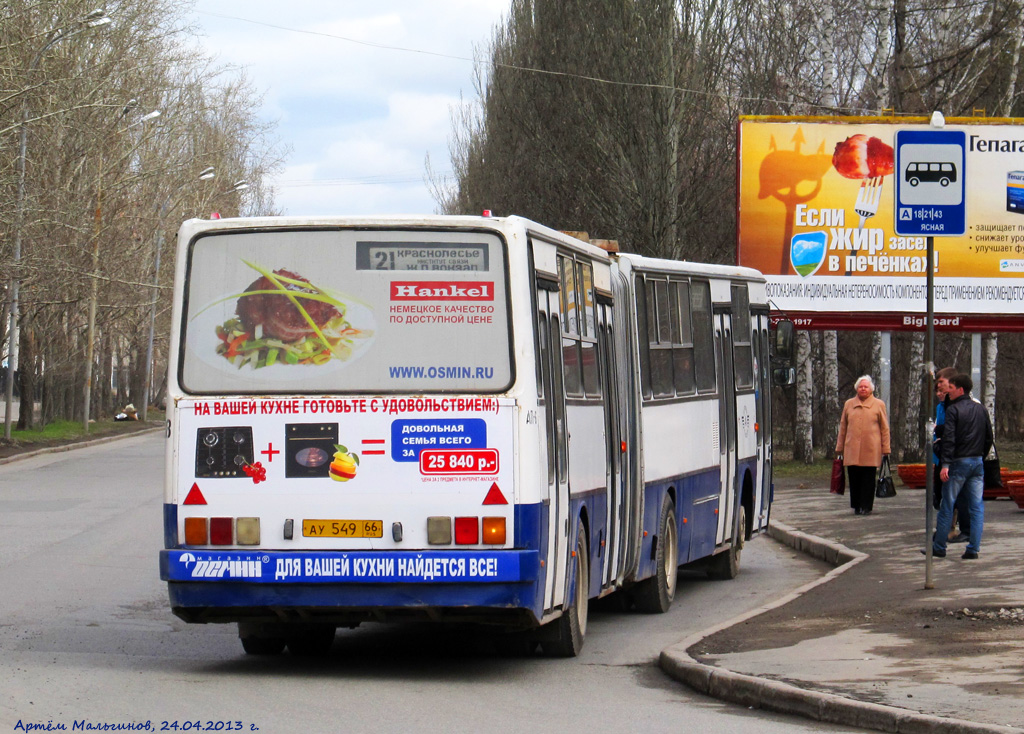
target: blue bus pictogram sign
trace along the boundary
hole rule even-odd
[[[966,133],[958,130],[900,130],[896,132],[895,145],[896,184],[895,231],[898,236],[963,236],[966,232]]]

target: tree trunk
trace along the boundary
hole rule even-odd
[[[881,384],[882,370],[882,332],[876,331],[871,334],[871,350],[870,373],[877,386]],[[891,409],[891,406],[886,407]]]
[[[824,383],[823,387],[824,429],[824,436],[823,443],[827,454],[831,452],[835,445],[838,433],[838,423],[841,410],[838,385],[838,335],[835,330],[823,331],[823,371]]]
[[[804,330],[796,331],[796,352],[795,356],[797,381],[796,388],[796,414],[794,444],[794,459],[809,464],[813,463],[813,417],[812,413],[813,383],[810,333]]]
[[[1017,89],[1019,82],[1020,70],[1019,66],[1022,44],[1024,40],[1024,25],[1021,21],[1021,14],[1024,13],[1024,8],[1019,0],[1015,0],[1011,3],[1015,10],[1013,14],[1015,19],[1007,31],[1013,35],[1011,58],[1009,66],[1009,77],[1004,95],[997,112],[999,116],[1008,117],[1012,115],[1013,103],[1017,95]]]
[[[982,363],[981,367],[982,381],[979,392],[979,398],[987,410],[992,421],[994,430],[996,422],[995,404],[996,386],[996,368],[998,353],[998,333],[991,333],[984,336],[982,342]]]
[[[906,0],[895,0],[893,7],[894,44],[891,77],[888,90],[893,109],[897,112],[902,111],[904,106],[903,91],[903,81],[905,56],[906,52],[905,46],[907,17]]]
[[[924,358],[925,336],[924,332],[914,332],[911,336],[909,369],[907,375],[907,389],[901,421],[900,440],[902,461],[916,461],[923,456],[922,443],[924,439],[921,423],[922,388],[922,376],[924,372]],[[894,419],[890,414],[890,424]]]
[[[19,417],[17,426],[18,430],[29,430],[36,427],[35,413],[36,381],[37,358],[36,351],[35,326],[31,319],[23,319],[19,333],[19,384],[20,400]]]

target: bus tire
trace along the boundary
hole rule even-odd
[[[586,537],[583,526],[579,524],[577,534],[574,563],[572,564],[573,580],[573,588],[569,590],[572,596],[570,606],[564,607],[561,617],[551,623],[550,635],[541,640],[542,651],[551,656],[560,657],[576,657],[581,651],[585,638],[588,616],[589,582],[589,560]]]
[[[659,529],[657,537],[656,568],[654,575],[638,584],[633,596],[636,607],[639,611],[649,613],[666,613],[670,607],[676,591],[678,568],[678,547],[676,517],[672,498],[666,493],[662,505],[659,521]]]
[[[711,559],[707,570],[707,576],[712,579],[719,580],[730,580],[735,578],[739,573],[741,554],[745,540],[746,526],[746,508],[741,504],[739,508],[740,515],[739,520],[739,535],[735,543],[730,543],[729,550],[718,554]]]
[[[331,625],[315,625],[303,629],[287,638],[287,644],[289,651],[292,655],[306,657],[326,655],[330,651],[335,638],[336,628]]]
[[[277,655],[283,652],[286,644],[284,638],[264,637],[249,636],[240,638],[245,653],[249,655]]]

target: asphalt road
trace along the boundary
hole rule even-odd
[[[331,654],[323,659],[244,656],[233,625],[188,626],[169,613],[165,589],[158,577],[157,555],[162,543],[163,438],[159,433],[0,465],[0,731],[21,731],[29,725],[118,724],[151,722],[151,730],[201,730],[283,732],[621,731],[725,733],[753,728],[760,733],[842,731],[836,727],[737,707],[699,696],[664,676],[655,663],[661,650],[694,632],[768,602],[822,574],[826,569],[764,537],[748,544],[738,580],[714,583],[696,575],[683,577],[675,605],[668,614],[649,616],[594,606],[583,655],[573,660],[504,657],[496,653],[489,639],[466,629],[418,625],[372,626],[340,631]]]

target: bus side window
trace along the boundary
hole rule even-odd
[[[539,401],[543,402],[545,397],[545,382],[543,366],[547,358],[546,341],[547,337],[546,318],[546,310],[542,310],[537,313],[537,330],[536,337],[537,359],[536,366],[537,396]],[[542,294],[545,298],[547,294]]]
[[[551,349],[551,334],[552,330],[547,322],[547,311],[538,314],[538,327],[539,359],[541,371],[539,390],[543,392],[546,397],[545,402],[545,429],[547,449],[547,465],[548,485],[554,484],[555,479],[556,455],[555,434],[556,406],[560,399],[554,394],[553,383]],[[541,294],[547,299],[548,294]]]
[[[694,344],[694,355],[697,390],[701,392],[714,392],[717,388],[715,365],[714,339],[712,323],[712,308],[709,282],[704,281],[692,281],[690,287],[691,312]]]
[[[559,255],[559,270],[562,313],[561,328],[562,335],[561,346],[564,373],[565,395],[570,396],[583,396],[582,366],[581,362],[579,332],[583,316],[580,312],[581,302],[576,281],[575,264],[573,259]]]
[[[659,279],[648,284],[654,286],[655,303],[654,310],[657,315],[657,331],[651,334],[651,368],[654,397],[674,397],[672,365],[672,324],[673,316],[669,294],[668,281]]]
[[[674,283],[676,293],[677,309],[680,327],[678,339],[674,339],[673,352],[673,368],[676,394],[691,394],[695,391],[693,334],[691,323],[689,288],[689,283],[684,281]]]
[[[580,293],[584,307],[583,333],[581,337],[581,345],[582,349],[581,358],[584,390],[587,397],[600,397],[602,393],[599,369],[595,304],[595,297],[593,285],[593,267],[591,263],[577,262],[578,281],[580,288]]]
[[[650,368],[650,343],[649,339],[647,283],[644,277],[638,274],[635,276],[635,304],[637,315],[637,336],[639,356],[641,390],[644,399],[650,399],[652,395]]]
[[[735,285],[731,287],[733,314],[732,321],[733,325],[734,377],[737,389],[749,389],[753,387],[753,367],[751,342],[752,336],[748,293],[746,284]]]

